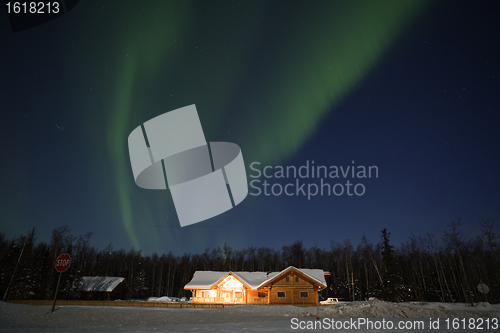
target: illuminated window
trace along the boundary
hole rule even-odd
[[[279,298],[285,297],[285,292],[279,292],[277,293]]]
[[[308,292],[300,292],[300,297],[303,298],[307,298],[308,296]]]

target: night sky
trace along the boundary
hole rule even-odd
[[[452,219],[462,218],[462,236],[469,238],[480,234],[480,222],[484,217],[500,221],[500,146],[499,2],[426,1],[112,1],[83,1],[61,17],[28,30],[12,33],[5,10],[0,12],[0,231],[10,238],[25,234],[35,226],[38,241],[49,241],[52,229],[67,224],[75,235],[93,232],[91,243],[101,250],[110,243],[117,249],[140,249],[145,253],[199,253],[226,243],[234,249],[265,246],[278,249],[301,239],[306,247],[330,248],[330,241],[341,242],[349,238],[355,246],[364,234],[373,243],[379,242],[381,229],[387,228],[396,247],[412,235],[425,237],[428,232],[440,237]],[[260,171],[266,166],[302,166],[307,163],[328,166],[378,166],[378,177],[323,179],[330,184],[363,183],[364,195],[319,196],[251,195],[257,191],[249,186],[250,193],[240,205],[214,218],[181,229],[169,190],[146,190],[135,186],[128,153],[127,138],[132,130],[152,117],[195,103],[207,141],[227,141],[240,145],[249,183],[257,173],[249,165],[260,161]],[[320,183],[320,178],[269,179],[270,184]]]

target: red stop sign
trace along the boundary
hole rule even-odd
[[[59,272],[61,273],[66,271],[70,266],[71,262],[71,257],[66,253],[62,253],[56,260],[55,269]]]

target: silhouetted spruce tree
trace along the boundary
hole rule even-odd
[[[381,298],[387,301],[396,301],[394,302],[402,301],[400,294],[402,287],[402,280],[399,274],[396,262],[394,247],[389,243],[389,239],[390,233],[389,234],[385,228],[381,231],[382,233],[382,249],[383,271],[382,277],[383,281],[382,291]]]
[[[139,273],[134,277],[133,287],[132,288],[132,298],[139,299],[144,299],[150,296],[147,280],[146,276],[146,272],[142,268]]]

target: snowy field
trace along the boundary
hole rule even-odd
[[[473,307],[463,304],[439,303],[390,303],[377,301],[344,302],[320,307],[320,321],[316,320],[316,307],[274,306],[244,305],[218,309],[202,308],[156,308],[56,306],[56,311],[52,314],[49,306],[33,306],[0,302],[0,332],[260,332],[319,332],[323,331],[346,332],[390,332],[389,325],[400,332],[468,332],[477,331],[462,325],[482,325],[481,332],[499,332],[500,306],[481,303]],[[468,318],[466,322],[455,319],[456,329],[452,329],[453,318]],[[413,329],[398,329],[398,325],[405,327],[413,326]],[[342,329],[331,329],[336,325],[344,325]],[[416,329],[420,322],[424,326]]]

